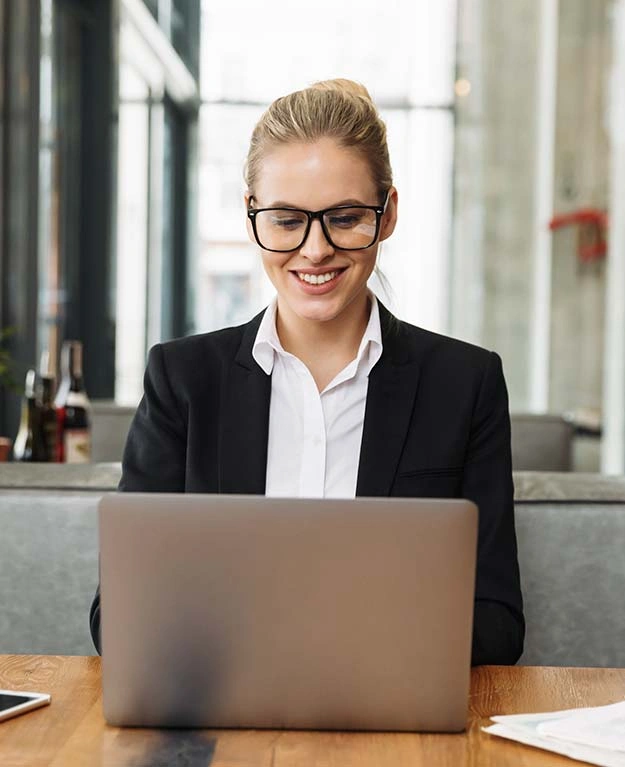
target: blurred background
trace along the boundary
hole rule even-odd
[[[349,77],[366,84],[388,125],[391,157],[400,198],[400,220],[395,235],[382,248],[380,264],[391,290],[371,285],[399,318],[497,350],[502,357],[510,394],[515,468],[625,473],[625,0],[386,0],[317,0],[316,4],[279,0],[0,0],[0,326],[16,382],[48,350],[54,374],[64,339],[83,341],[85,385],[94,406],[94,441],[97,419],[107,422],[107,436],[94,451],[94,460],[118,460],[128,421],[140,397],[147,350],[160,340],[244,322],[267,304],[273,293],[245,231],[243,164],[252,127],[272,99],[322,78]],[[0,434],[15,436],[19,419],[20,395],[7,381],[0,385]]]

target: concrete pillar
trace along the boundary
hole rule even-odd
[[[611,98],[609,120],[611,153],[609,223],[609,243],[608,247],[605,328],[605,352],[603,398],[603,423],[602,472],[610,474],[625,474],[625,86],[625,0],[615,0],[613,11],[613,64],[611,78]]]
[[[543,0],[540,6],[539,32],[540,40],[537,71],[538,87],[536,136],[537,141],[535,173],[534,222],[534,262],[532,271],[533,287],[533,308],[531,330],[529,405],[533,412],[547,412],[549,398],[552,238],[548,226],[552,213],[554,193],[554,163],[556,116],[556,85],[558,50],[558,0]]]

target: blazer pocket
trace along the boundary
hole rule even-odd
[[[424,476],[456,476],[462,473],[463,469],[462,467],[442,467],[444,468],[422,469],[417,469],[398,473],[398,478]]]
[[[462,474],[462,468],[452,468],[428,470],[417,470],[398,474],[391,490],[391,495],[398,497],[415,498],[460,498]]]

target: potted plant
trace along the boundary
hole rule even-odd
[[[13,391],[17,390],[16,383],[13,372],[13,362],[9,351],[6,345],[7,339],[12,335],[13,329],[9,328],[7,329],[0,329],[0,387]],[[7,461],[10,451],[12,443],[11,438],[0,436],[0,461]]]

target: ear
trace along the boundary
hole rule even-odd
[[[246,214],[246,223],[247,233],[250,240],[253,244],[257,244],[254,235],[252,225],[250,218]],[[244,196],[244,200],[245,210],[247,211],[250,206],[253,196],[247,192]]]
[[[398,198],[398,194],[395,187],[391,187],[388,194],[388,200],[385,212],[382,217],[381,223],[379,240],[380,242],[390,237],[394,230],[397,222]]]

